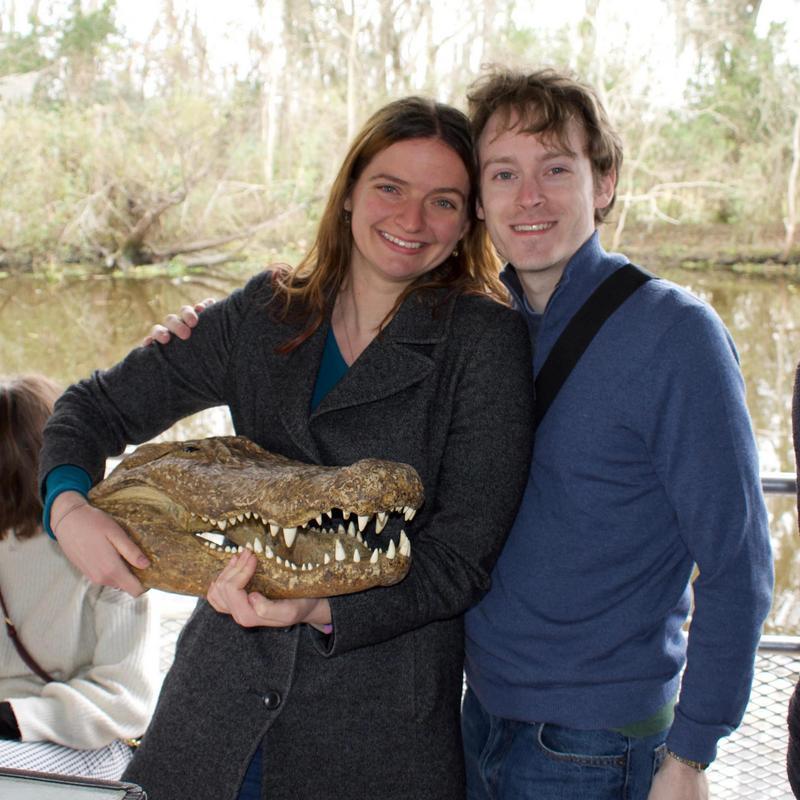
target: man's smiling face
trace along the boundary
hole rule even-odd
[[[511,127],[505,126],[501,117],[495,112],[484,128],[478,143],[480,166],[481,196],[477,215],[484,220],[493,242],[501,257],[516,267],[527,294],[530,283],[552,292],[568,261],[595,230],[594,209],[607,207],[613,196],[616,175],[612,173],[595,179],[587,152],[585,131],[579,122],[572,120],[568,123],[563,143],[553,135],[525,133],[511,119]]]

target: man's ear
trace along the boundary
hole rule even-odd
[[[613,198],[617,179],[617,174],[615,169],[611,169],[607,174],[599,177],[596,181],[594,197],[594,207],[597,209],[603,209],[607,207]]]

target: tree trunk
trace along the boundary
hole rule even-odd
[[[260,60],[260,71],[262,78],[261,106],[260,110],[261,126],[261,138],[263,158],[262,167],[265,184],[270,185],[274,179],[278,130],[281,81],[286,61],[286,52],[284,38],[284,1],[276,2],[277,13],[273,12],[269,19],[267,14],[268,2],[261,5]]]
[[[793,128],[792,145],[792,163],[789,174],[787,190],[787,214],[784,222],[786,233],[783,250],[781,256],[783,260],[788,260],[789,254],[794,241],[794,237],[797,224],[797,209],[798,177],[800,173],[800,113],[798,111]]]
[[[359,26],[358,17],[357,0],[351,0],[352,11],[347,62],[347,143],[351,141],[357,131],[357,104],[356,91],[358,66],[357,49],[357,42]]]

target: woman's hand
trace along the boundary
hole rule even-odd
[[[215,302],[215,298],[207,298],[192,306],[184,305],[180,310],[179,315],[171,314],[167,315],[163,324],[157,324],[152,327],[149,333],[142,342],[142,346],[146,346],[155,341],[165,345],[169,342],[172,334],[183,340],[190,338],[192,329],[197,325],[200,313]]]
[[[247,592],[245,588],[255,572],[257,565],[257,556],[246,549],[234,555],[216,579],[210,585],[207,595],[208,602],[219,612],[229,614],[243,627],[286,627],[301,623],[311,624],[319,629],[324,625],[331,622],[330,606],[326,598],[306,598],[271,600],[256,592]]]
[[[144,588],[126,564],[146,569],[150,563],[145,555],[111,516],[89,504],[83,496],[77,492],[67,491],[58,495],[53,503],[50,516],[50,524],[58,542],[70,562],[92,582],[120,589],[134,596],[142,595]]]

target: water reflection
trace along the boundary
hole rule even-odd
[[[0,279],[0,372],[41,371],[66,384],[86,375],[92,370],[110,366],[141,340],[151,324],[184,303],[211,295],[222,297],[249,276],[232,274],[222,277],[197,279],[93,277],[52,282],[28,277]],[[684,286],[713,305],[731,331],[739,351],[763,472],[794,471],[790,416],[791,394],[795,366],[800,356],[800,294],[796,285],[786,281],[723,273],[674,271],[664,275]],[[778,583],[768,632],[800,634],[800,601],[795,597],[800,580],[800,545],[793,497],[768,497]],[[181,422],[164,434],[164,438],[188,438],[232,432],[226,409],[211,409]]]

